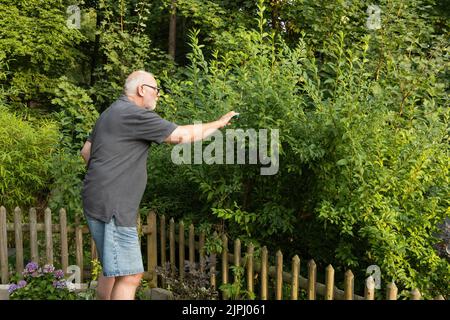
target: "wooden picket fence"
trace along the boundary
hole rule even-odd
[[[241,243],[239,239],[234,240],[233,253],[230,253],[227,235],[222,235],[222,251],[218,258],[214,253],[207,257],[205,251],[205,232],[196,235],[194,225],[189,225],[187,246],[185,240],[185,227],[183,222],[178,223],[178,237],[174,220],[170,219],[167,231],[165,216],[159,216],[159,233],[156,214],[152,211],[148,214],[146,226],[137,221],[143,236],[141,242],[147,240],[147,268],[144,276],[152,287],[157,287],[158,283],[156,269],[157,265],[164,270],[169,269],[172,275],[184,279],[185,273],[196,268],[201,272],[206,272],[206,260],[209,259],[209,273],[211,286],[216,289],[219,285],[216,276],[220,274],[222,284],[230,283],[230,263],[237,267],[245,267],[246,285],[244,289],[255,295],[256,299],[266,300],[271,299],[281,300],[286,299],[298,300],[300,289],[306,291],[307,300],[314,300],[319,296],[326,300],[375,300],[375,282],[371,275],[365,281],[364,295],[359,295],[354,292],[354,276],[351,270],[345,271],[343,291],[337,287],[334,280],[335,270],[330,264],[325,271],[325,284],[317,282],[317,268],[313,259],[307,262],[307,278],[300,275],[300,259],[297,254],[291,259],[291,272],[283,271],[284,262],[282,251],[277,251],[275,256],[276,266],[269,266],[269,254],[266,246],[262,247],[260,259],[254,258],[255,249],[252,244],[248,245],[244,257],[242,255]],[[24,268],[23,232],[29,232],[31,261],[42,261],[48,264],[54,264],[54,251],[53,244],[54,234],[60,234],[60,266],[66,271],[69,263],[69,248],[68,241],[69,235],[75,234],[75,251],[76,263],[81,269],[81,281],[84,281],[85,260],[83,254],[83,240],[90,241],[90,258],[94,260],[97,256],[96,248],[86,225],[77,224],[73,227],[68,226],[66,212],[63,208],[59,212],[59,224],[52,224],[52,214],[50,208],[44,211],[44,223],[38,223],[35,208],[29,210],[29,223],[22,223],[22,211],[17,207],[14,212],[14,222],[6,222],[6,208],[0,206],[0,260],[1,284],[8,284],[10,279],[10,270],[8,270],[8,232],[14,232],[15,246],[15,270],[20,273]],[[398,289],[392,281],[386,288],[386,300],[396,300],[398,296]],[[38,232],[45,232],[45,257],[39,257]],[[422,299],[420,291],[416,289],[410,292],[410,297],[413,301]],[[259,291],[255,292],[254,278],[257,273],[260,280]],[[290,294],[283,296],[283,284],[290,284]],[[187,248],[189,270],[185,271],[186,261],[185,256]],[[434,300],[444,300],[444,296],[439,295]],[[220,273],[217,270],[218,259],[221,264]],[[167,247],[170,251],[167,260]],[[275,283],[271,288],[268,282]],[[160,246],[158,251],[158,233]],[[178,250],[178,259],[175,258]]]

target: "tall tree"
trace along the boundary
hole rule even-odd
[[[174,60],[175,60],[176,45],[176,16],[177,0],[172,0],[170,12],[169,36],[168,51],[169,56]]]

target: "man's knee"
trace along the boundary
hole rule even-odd
[[[143,275],[143,273],[138,273],[140,274],[136,274],[123,276],[116,277],[116,280],[122,282],[126,283],[130,285],[139,286],[141,280]]]

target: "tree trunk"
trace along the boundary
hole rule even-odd
[[[170,57],[174,60],[175,60],[176,42],[176,0],[172,0],[170,16],[169,35],[168,53]]]
[[[272,28],[277,31],[281,30],[280,29],[279,16],[279,10],[280,4],[278,0],[272,0],[271,2],[270,0],[271,12]]]
[[[93,52],[91,56],[92,57],[91,61],[90,80],[90,86],[93,86],[95,83],[95,77],[94,72],[95,74],[95,68],[97,67],[99,50],[100,36],[99,34],[96,34],[95,37]],[[98,5],[97,4],[96,13],[96,31],[98,31],[101,25],[101,19],[102,19],[101,15],[101,11]]]

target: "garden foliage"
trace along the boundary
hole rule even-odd
[[[264,7],[260,6],[257,30],[238,29],[223,34],[211,59],[206,59],[196,33],[191,34],[192,53],[182,81],[167,81],[173,99],[162,101],[184,119],[213,120],[230,108],[242,114],[232,128],[276,128],[280,130],[280,172],[274,176],[260,176],[256,165],[194,165],[182,167],[187,184],[194,182],[204,204],[203,210],[226,220],[231,233],[249,235],[267,242],[279,237],[289,238],[309,254],[363,273],[367,265],[376,264],[382,268],[384,281],[395,281],[401,289],[426,288],[435,293],[448,294],[449,266],[448,261],[435,250],[439,225],[449,214],[450,195],[449,182],[449,130],[448,81],[445,38],[421,31],[414,39],[407,34],[395,43],[386,40],[411,25],[406,12],[397,24],[391,27],[392,12],[387,11],[386,28],[380,33],[369,31],[357,38],[340,31],[325,39],[320,56],[316,57],[313,44],[302,37],[294,48],[288,47],[282,39],[265,31]],[[306,212],[314,216],[305,220]]]
[[[0,106],[0,201],[7,209],[11,213],[17,205],[25,208],[32,205],[36,205],[36,200],[44,197],[48,189],[51,173],[51,159],[52,155],[56,150],[58,139],[57,127],[54,122],[44,120],[40,120],[36,123],[22,119],[18,116],[10,111],[4,106]]]
[[[78,153],[100,112],[119,96],[126,76],[130,71],[143,68],[154,73],[163,88],[157,111],[165,118],[181,125],[215,120],[224,113],[234,109],[241,115],[228,129],[279,129],[279,171],[273,176],[260,176],[261,164],[209,164],[177,165],[171,162],[171,146],[152,146],[148,168],[150,180],[141,205],[182,220],[202,223],[201,228],[238,237],[244,242],[265,243],[273,251],[282,249],[284,255],[299,254],[303,259],[313,257],[320,267],[332,263],[339,274],[350,267],[360,280],[370,264],[381,266],[383,284],[394,280],[403,296],[412,288],[419,288],[426,298],[440,294],[449,295],[450,271],[449,258],[442,246],[439,227],[450,214],[450,167],[448,14],[444,1],[425,0],[401,1],[377,1],[381,19],[379,28],[368,28],[368,4],[362,1],[207,1],[189,0],[177,1],[177,53],[174,60],[166,56],[171,1],[86,1],[81,4],[84,21],[80,30],[66,28],[66,8],[70,1],[34,1],[4,1],[0,6],[0,101],[5,107],[0,109],[0,170],[1,204],[9,208],[32,205],[39,198],[55,209],[65,206],[71,219],[81,211],[80,190],[85,167]],[[216,142],[212,139],[203,142],[202,149]]]

